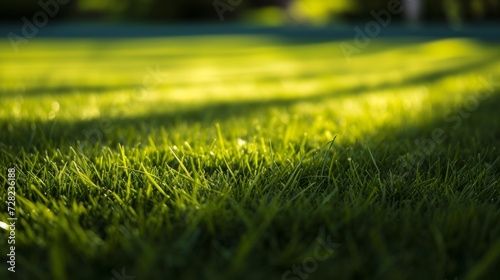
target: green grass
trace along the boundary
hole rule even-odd
[[[499,153],[500,59],[497,43],[467,39],[427,40],[377,39],[347,64],[337,42],[304,42],[256,36],[107,40],[34,39],[15,55],[7,41],[0,41],[0,125],[1,199],[7,201],[7,167],[17,168],[16,274],[7,271],[6,263],[8,227],[0,227],[2,261],[0,279],[114,279],[113,269],[144,279],[493,279],[500,274],[500,183]],[[284,274],[315,256],[315,251],[328,241],[336,243],[331,254],[307,275]],[[148,68],[165,72],[155,84]],[[7,222],[7,204],[0,209],[0,221]]]

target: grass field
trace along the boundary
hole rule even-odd
[[[261,36],[202,36],[179,38],[94,40],[35,39],[15,54],[6,40],[0,41],[0,149],[2,201],[8,201],[8,168],[15,168],[15,245],[16,273],[8,272],[9,234],[7,202],[0,208],[1,279],[134,279],[199,279],[493,279],[500,274],[500,174],[499,164],[500,114],[500,43],[469,39],[378,39],[347,62],[339,47],[340,41],[303,41]]]

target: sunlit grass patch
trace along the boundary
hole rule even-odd
[[[8,42],[0,42],[0,160],[3,166],[16,168],[18,176],[17,201],[19,230],[15,233],[20,279],[112,279],[111,270],[124,268],[139,279],[193,278],[226,279],[281,279],[286,270],[314,254],[318,240],[332,239],[340,246],[309,276],[320,279],[341,278],[420,279],[424,278],[449,279],[478,275],[486,279],[499,273],[493,262],[498,259],[499,209],[498,140],[500,136],[497,108],[500,103],[496,79],[500,75],[498,44],[468,39],[425,40],[378,39],[348,63],[339,48],[340,41],[318,42],[289,41],[265,36],[201,36],[180,38],[101,40],[34,40],[16,55],[10,53]],[[6,236],[6,213],[0,210],[0,235]]]

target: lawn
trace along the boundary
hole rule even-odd
[[[8,201],[7,182],[15,182],[15,214],[9,217],[7,202],[0,208],[1,279],[114,279],[119,280],[168,279],[492,279],[500,275],[500,91],[500,43],[467,38],[445,39],[377,39],[347,61],[339,46],[340,40],[294,40],[282,37],[222,35],[139,39],[33,39],[15,54],[7,40],[0,41],[0,154],[1,201]],[[8,271],[8,236],[15,232],[15,273]],[[15,181],[8,181],[8,168],[15,168]],[[8,225],[15,216],[15,230]]]

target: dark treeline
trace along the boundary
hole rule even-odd
[[[248,11],[266,7],[276,7],[284,11],[292,5],[294,1],[303,2],[307,5],[313,4],[317,10],[323,8],[331,15],[331,19],[342,20],[362,20],[371,18],[370,11],[385,9],[390,1],[401,1],[399,0],[325,0],[321,1],[313,0],[182,0],[178,1],[160,0],[17,0],[15,1],[0,1],[0,21],[17,21],[24,17],[30,18],[37,12],[45,8],[54,10],[53,6],[58,5],[54,18],[62,20],[91,21],[167,21],[171,22],[194,21],[219,21],[216,11],[216,5],[221,9],[228,9],[227,20],[240,20]],[[422,2],[422,19],[429,21],[457,20],[462,21],[500,20],[500,0],[444,0],[440,1],[428,0],[412,0]],[[342,6],[336,3],[348,3]],[[335,6],[336,10],[328,10]],[[402,14],[395,17],[402,18]]]

